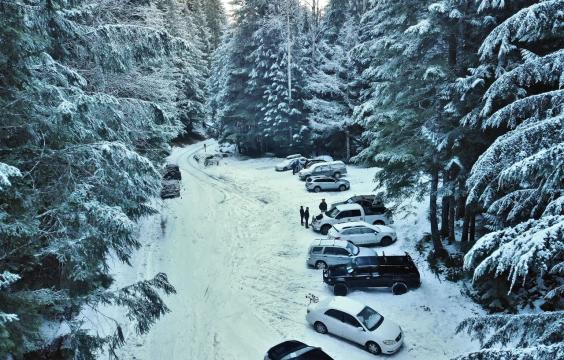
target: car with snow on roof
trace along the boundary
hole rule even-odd
[[[351,222],[338,224],[333,225],[327,234],[329,239],[343,240],[351,242],[358,246],[376,245],[379,246],[388,246],[394,243],[397,239],[396,231],[388,226],[380,225],[373,225],[360,220],[355,222]]]
[[[382,315],[370,307],[360,302],[347,298],[336,296],[338,297],[331,297],[309,305],[307,309],[306,321],[320,334],[331,334],[362,346],[369,352],[374,355],[385,354],[392,354],[398,351],[402,346],[404,339],[403,332],[400,326]]]
[[[380,225],[388,225],[393,224],[393,220],[392,211],[386,207],[383,201],[381,196],[373,195],[356,195],[349,198],[343,201],[334,203],[330,205],[329,210],[339,205],[350,204],[358,204],[363,208],[366,215],[375,217],[373,224]]]
[[[357,257],[373,257],[377,254],[371,249],[356,246],[356,245],[347,241],[340,240],[318,239],[312,242],[309,248],[306,262],[308,266],[314,267],[317,269],[324,269],[330,266],[343,265],[349,264],[354,259]]]
[[[371,215],[366,213],[363,207],[358,204],[355,203],[351,204],[343,204],[337,205],[329,210],[313,218],[311,226],[313,231],[319,232],[326,236],[333,225],[337,224],[361,221],[371,224],[380,224],[384,218],[382,215],[375,214]]]

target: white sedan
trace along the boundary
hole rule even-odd
[[[398,325],[391,321],[386,319],[373,309],[361,303],[349,298],[337,296],[325,299],[317,303],[312,303],[307,310],[306,320],[311,324],[318,333],[324,334],[329,333],[353,342],[365,347],[370,353],[377,355],[382,353],[389,354],[397,352],[403,343],[403,334],[401,329]]]
[[[357,221],[355,222],[336,224],[330,229],[327,235],[329,239],[343,240],[351,242],[358,246],[367,245],[389,246],[397,240],[397,236],[395,230],[387,226],[381,225],[372,225],[363,221]]]

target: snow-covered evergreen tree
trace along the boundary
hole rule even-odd
[[[54,340],[38,329],[58,323],[69,330],[55,336],[64,339],[64,350],[89,360],[98,348],[110,350],[124,342],[121,327],[117,323],[115,334],[96,334],[87,332],[75,318],[85,306],[94,307],[103,304],[124,306],[139,333],[144,333],[167,309],[158,294],[174,292],[164,273],[116,292],[108,290],[112,282],[107,260],[112,255],[127,263],[139,245],[136,239],[136,219],[156,212],[151,204],[160,187],[160,168],[163,159],[170,149],[168,144],[182,128],[183,104],[199,100],[184,87],[196,70],[190,61],[196,46],[181,35],[182,17],[178,12],[178,27],[170,12],[177,5],[167,1],[21,1],[0,2],[0,17],[3,47],[0,51],[0,105],[3,111],[0,133],[0,282],[0,353],[20,357],[27,352],[39,356],[61,356],[63,349],[48,349]]]
[[[358,40],[358,14],[349,0],[332,0],[327,6],[319,29],[315,35],[321,37],[316,45],[317,49],[313,59],[313,71],[308,75],[306,88],[307,96],[305,103],[310,127],[312,131],[312,142],[317,151],[328,152],[340,158],[349,158],[351,135],[353,128],[352,113],[354,97],[349,88],[349,83],[353,81],[354,73],[350,56],[351,50],[356,44]]]

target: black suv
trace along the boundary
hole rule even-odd
[[[382,287],[391,287],[394,294],[398,295],[403,294],[410,288],[417,288],[421,285],[420,275],[411,257],[406,252],[406,255],[398,256],[377,256],[363,257],[352,260],[348,265],[340,265],[323,270],[323,282],[334,287],[334,294],[340,296],[345,296],[351,288]]]
[[[325,353],[319,348],[309,346],[299,341],[294,340],[290,340],[277,345],[270,349],[267,353],[264,359],[267,360],[334,360]]]

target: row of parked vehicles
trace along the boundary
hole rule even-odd
[[[395,255],[378,254],[371,246],[388,246],[398,241],[396,232],[390,225],[394,224],[392,213],[376,195],[361,195],[351,197],[344,201],[332,204],[327,211],[315,216],[312,222],[312,230],[327,237],[314,240],[309,247],[306,262],[308,266],[322,271],[322,281],[332,289],[334,295],[320,301],[314,297],[307,309],[306,320],[319,334],[331,334],[362,346],[371,354],[393,354],[401,348],[404,340],[404,335],[401,327],[383,316],[369,306],[345,296],[353,289],[382,288],[389,288],[393,294],[400,295],[420,286],[421,282],[419,271],[409,254]],[[306,189],[310,191],[337,190],[343,191],[350,189],[350,183],[338,183],[347,172],[345,163],[321,161],[303,169],[298,172],[298,177],[306,182]],[[313,347],[298,341],[293,340],[282,343],[270,349],[264,360],[289,360],[293,359],[312,360],[317,359],[322,360],[333,359],[317,347]]]
[[[328,156],[318,156],[314,158],[308,158],[304,157],[300,154],[294,154],[287,157],[280,163],[275,166],[275,171],[281,171],[298,170],[297,175],[300,180],[305,182],[305,186],[306,190],[311,192],[332,191],[345,191],[350,189],[350,182],[342,177],[347,174],[347,168],[344,162],[340,161],[334,161],[332,157]]]

